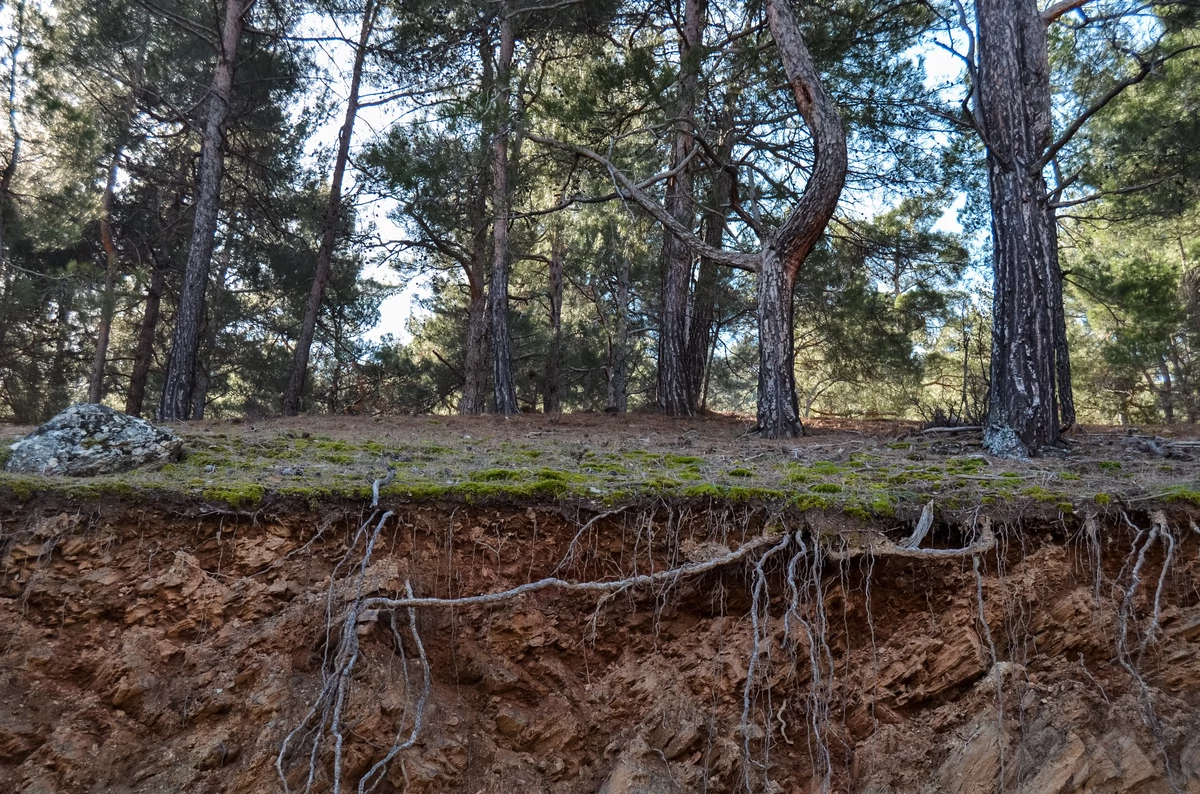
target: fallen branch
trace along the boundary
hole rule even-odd
[[[927,428],[921,431],[924,434],[955,433],[966,432],[978,432],[983,430],[983,426],[956,426],[948,427],[935,427]]]

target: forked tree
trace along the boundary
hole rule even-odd
[[[703,240],[645,191],[650,184],[672,176],[688,164],[685,160],[666,174],[638,183],[616,167],[610,159],[590,149],[529,133],[530,140],[578,154],[604,167],[629,199],[634,201],[695,254],[716,263],[756,273],[756,317],[759,340],[759,370],[757,404],[757,431],[766,438],[794,437],[802,432],[795,387],[792,295],[798,273],[822,235],[838,203],[848,169],[845,131],[834,106],[823,87],[788,0],[768,0],[766,7],[768,23],[797,108],[812,137],[814,156],[811,171],[801,196],[781,225],[773,229],[754,223],[761,250],[756,254],[724,250]]]

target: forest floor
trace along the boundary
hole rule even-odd
[[[153,470],[93,478],[31,477],[0,473],[0,485],[19,497],[48,489],[78,498],[158,494],[252,513],[261,503],[282,500],[364,499],[371,496],[373,482],[394,470],[391,482],[382,482],[381,496],[419,501],[513,502],[554,500],[608,506],[652,499],[751,502],[834,512],[865,520],[910,520],[932,499],[941,514],[986,508],[1000,519],[1032,513],[1045,518],[1115,505],[1200,504],[1200,431],[1193,427],[1082,427],[1069,434],[1062,451],[1027,461],[995,458],[982,449],[980,431],[921,427],[918,423],[894,421],[812,421],[802,439],[764,440],[751,433],[747,419],[716,416],[678,420],[650,414],[611,415],[586,413],[549,417],[316,417],[205,421],[173,426],[185,440],[183,460]],[[32,428],[0,428],[0,444],[8,444]]]
[[[1200,794],[1200,446],[1191,428],[1083,428],[1054,456],[1015,462],[986,455],[977,430],[929,429],[903,422],[814,422],[803,439],[762,441],[739,418],[578,415],[568,416],[272,419],[179,424],[186,456],[158,469],[89,479],[0,474],[0,792],[371,791],[413,794],[659,794],[810,791],[868,794],[1084,793]],[[928,514],[927,538],[901,542]],[[32,429],[4,428],[0,445]]]

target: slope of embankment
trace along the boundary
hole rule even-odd
[[[1189,442],[1102,431],[1076,437],[1065,456],[1018,464],[984,456],[971,433],[926,433],[899,425],[826,427],[792,443],[752,440],[731,421],[672,422],[600,416],[566,419],[209,423],[185,429],[189,456],[159,471],[85,480],[0,476],[0,790],[37,792],[293,791],[524,792],[1200,792],[1200,488]]]

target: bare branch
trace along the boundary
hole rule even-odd
[[[1085,5],[1089,0],[1059,0],[1059,2],[1054,3],[1041,12],[1041,17],[1044,23],[1048,25],[1052,23],[1064,15]]]
[[[724,250],[710,246],[671,216],[661,204],[646,194],[642,188],[614,165],[610,159],[588,148],[542,136],[531,132],[526,132],[526,137],[537,143],[581,156],[604,167],[630,198],[698,255],[727,266],[751,272],[757,272],[759,255]]]

